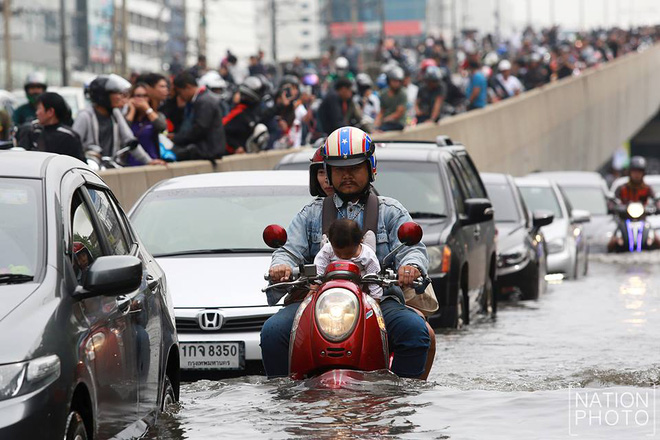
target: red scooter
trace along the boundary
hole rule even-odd
[[[384,270],[380,273],[361,276],[359,267],[350,261],[337,261],[329,265],[323,277],[318,276],[314,265],[302,265],[293,270],[294,281],[277,283],[261,289],[265,292],[270,289],[305,289],[309,292],[298,308],[291,331],[289,351],[289,376],[298,380],[319,375],[336,386],[341,386],[343,381],[352,376],[350,372],[337,370],[349,370],[372,371],[389,369],[391,362],[385,323],[378,301],[372,298],[362,286],[373,283],[386,288],[398,283],[396,273],[390,269]],[[422,237],[422,228],[414,222],[408,222],[399,227],[398,236],[402,244],[391,252],[385,259],[385,264],[403,247],[418,244]],[[270,225],[264,230],[263,239],[270,248],[282,248],[287,241],[286,230],[279,225]],[[415,291],[422,293],[431,280],[419,277],[414,283]],[[288,253],[298,262],[297,257],[283,248]]]

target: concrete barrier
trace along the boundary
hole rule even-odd
[[[443,134],[466,145],[480,170],[524,175],[534,170],[594,170],[607,160],[616,148],[621,145],[654,116],[660,104],[660,46],[655,46],[643,52],[627,55],[576,77],[565,79],[525,93],[517,97],[471,112],[442,120],[439,124],[425,124],[400,132],[375,135],[375,140],[435,140],[436,136]]]
[[[283,156],[299,150],[292,149],[290,150],[273,150],[256,154],[228,156],[216,162],[215,170],[210,161],[193,161],[173,163],[163,166],[152,166],[130,167],[119,169],[100,171],[100,175],[112,190],[125,210],[129,210],[144,192],[160,181],[179,176],[216,172],[233,171],[266,170],[273,169]]]

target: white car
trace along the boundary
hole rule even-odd
[[[261,361],[260,332],[265,321],[282,306],[268,306],[265,293],[260,290],[268,284],[264,279],[270,265],[272,250],[263,242],[262,233],[267,225],[275,223],[286,227],[303,206],[312,201],[309,191],[309,173],[304,171],[251,171],[247,172],[226,172],[178,177],[164,181],[151,188],[134,206],[129,216],[142,241],[165,272],[169,289],[172,295],[181,355],[180,364],[182,370],[245,370],[246,361]]]
[[[588,254],[589,250],[587,238],[582,225],[590,221],[590,215],[588,211],[573,209],[568,199],[554,181],[541,178],[527,177],[514,179],[519,188],[527,207],[533,212],[544,210],[554,213],[554,219],[552,223],[541,228],[547,244],[547,266],[549,274],[560,274],[565,277],[575,279],[588,273]]]

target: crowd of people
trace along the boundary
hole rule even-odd
[[[556,27],[536,32],[530,28],[507,39],[499,40],[491,35],[479,38],[477,32],[465,32],[450,50],[442,38],[428,38],[418,44],[406,44],[394,39],[382,40],[370,57],[348,37],[340,51],[332,48],[315,63],[298,58],[279,67],[266,63],[262,51],[251,57],[244,67],[229,50],[217,69],[210,69],[203,55],[190,69],[174,62],[168,73],[135,73],[127,80],[115,74],[98,76],[85,87],[91,106],[79,112],[74,122],[66,102],[59,94],[48,92],[45,78],[39,73],[29,75],[24,85],[28,103],[14,111],[13,121],[18,129],[15,135],[17,145],[28,150],[50,151],[99,162],[122,151],[121,166],[154,164],[195,159],[219,159],[224,156],[313,144],[341,126],[351,125],[369,132],[402,130],[411,125],[437,122],[447,116],[484,107],[563,78],[578,75],[585,70],[655,43],[660,35],[657,28],[595,30],[587,33],[564,32]]]

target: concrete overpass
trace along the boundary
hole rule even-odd
[[[596,170],[610,157],[614,150],[628,140],[655,115],[660,105],[660,44],[640,53],[630,54],[574,78],[568,78],[525,93],[517,97],[474,111],[443,120],[438,124],[425,124],[400,132],[377,135],[377,140],[434,140],[439,135],[448,135],[453,139],[466,145],[480,170],[523,175],[535,170]],[[167,166],[138,167],[106,171],[101,173],[126,209],[130,208],[140,195],[158,181],[176,176],[214,171],[209,161],[174,163]],[[219,161],[216,171],[271,169],[289,150],[278,150],[251,155],[231,156]]]

